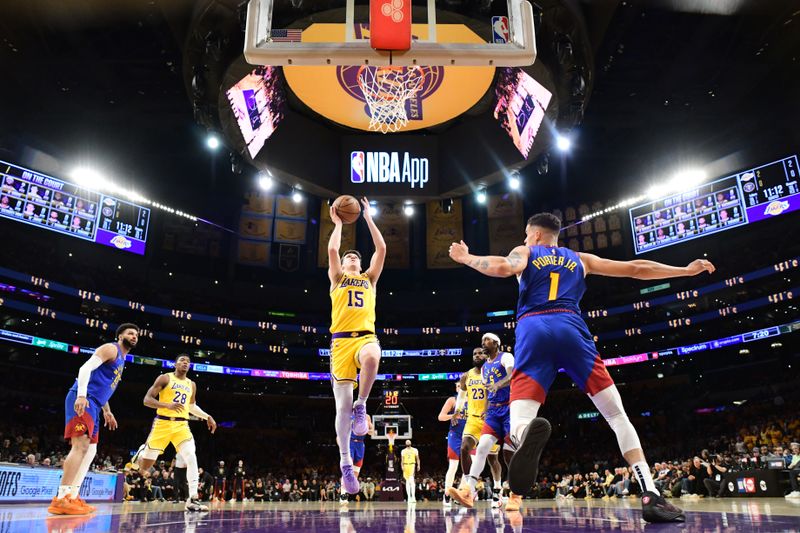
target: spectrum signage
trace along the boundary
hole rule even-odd
[[[438,197],[437,169],[438,149],[436,138],[419,135],[397,137],[349,136],[342,138],[342,192],[356,196],[405,198],[410,197]]]

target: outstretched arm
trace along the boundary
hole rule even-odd
[[[361,200],[363,216],[367,224],[375,247],[375,251],[372,256],[369,267],[366,272],[374,287],[377,282],[382,272],[386,254],[386,245],[383,237],[380,231],[374,222],[370,213],[370,205],[367,198],[364,196]]]
[[[579,253],[586,274],[594,274],[612,277],[625,277],[643,280],[653,280],[689,276],[694,276],[706,271],[712,274],[715,270],[715,266],[708,260],[698,259],[683,268],[646,260],[616,261],[602,258],[592,254]]]
[[[513,249],[507,257],[495,256],[477,256],[470,254],[468,247],[462,240],[458,243],[452,243],[449,250],[449,255],[455,262],[463,264],[472,268],[485,275],[493,277],[508,277],[521,274],[524,270],[530,255],[529,247],[523,246],[519,246]]]
[[[334,207],[330,207],[330,217],[335,226],[328,243],[328,256],[329,262],[328,275],[332,286],[338,282],[342,275],[342,267],[339,252],[341,244],[341,237],[343,224]]]
[[[456,413],[450,414],[450,411],[453,410],[453,406],[456,400],[452,397],[449,397],[446,401],[442,407],[438,416],[438,421],[450,421]]]

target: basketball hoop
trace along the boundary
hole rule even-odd
[[[396,439],[397,434],[394,430],[390,429],[387,433],[387,437],[389,444],[389,449],[390,453],[393,451],[395,439]]]
[[[407,125],[408,121],[406,110],[406,103],[422,88],[425,77],[425,71],[419,66],[406,67],[386,66],[377,67],[361,66],[358,73],[358,84],[363,94],[369,110],[370,117],[369,130],[374,131],[379,131],[383,133],[395,132]]]

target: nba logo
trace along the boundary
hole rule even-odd
[[[363,151],[353,151],[351,154],[351,183],[363,183],[365,180],[365,155]]]
[[[509,27],[508,18],[505,16],[492,16],[492,23],[493,43],[498,44],[507,44],[509,40]]]

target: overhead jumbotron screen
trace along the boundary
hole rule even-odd
[[[150,216],[150,209],[110,196],[87,190],[71,183],[35,172],[0,160],[0,217],[17,221],[136,254],[144,255]]]
[[[704,184],[690,191],[666,197],[631,208],[629,212],[634,241],[634,250],[638,254],[769,218],[800,209],[800,192],[798,188],[798,159],[795,155],[757,167]]]
[[[548,90],[520,68],[501,68],[498,72],[498,81],[495,89],[497,102],[494,112],[494,116],[509,135],[517,148],[526,160],[532,147],[537,133],[543,120],[552,95]]]
[[[250,156],[254,158],[263,147],[266,141],[275,131],[279,122],[283,119],[286,100],[281,72],[279,68],[270,66],[259,66],[229,89],[225,91],[231,107],[249,151]]]

